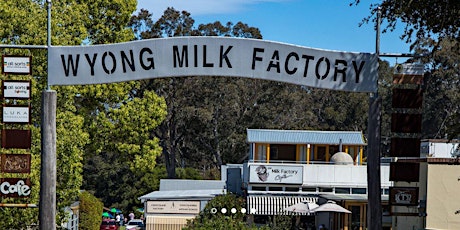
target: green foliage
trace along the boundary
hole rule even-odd
[[[101,201],[93,195],[86,191],[80,192],[79,201],[79,229],[84,230],[98,230],[101,223],[101,215],[103,211],[103,205]]]
[[[418,39],[425,39],[435,34],[444,37],[445,35],[460,38],[460,32],[458,29],[460,26],[460,21],[458,20],[460,9],[460,5],[459,1],[430,0],[418,1],[405,0],[401,1],[385,0],[378,3],[372,4],[370,7],[372,15],[376,15],[378,10],[380,9],[382,18],[387,21],[387,30],[392,31],[394,30],[398,22],[403,22],[405,29],[402,38],[406,38],[409,43],[414,35]],[[371,16],[365,19],[365,23],[370,20]],[[360,0],[354,0],[356,4],[360,3]],[[442,14],[442,18],[438,16]]]
[[[266,227],[266,228],[274,230],[280,230],[295,229],[293,223],[293,216],[285,215],[277,215],[269,218],[269,222]]]
[[[446,138],[451,139],[460,137],[460,127],[459,123],[460,113],[460,97],[458,93],[460,70],[459,62],[460,40],[460,20],[460,1],[433,0],[419,1],[412,1],[408,0],[398,1],[385,0],[378,3],[370,5],[371,15],[364,19],[363,24],[371,21],[376,22],[376,15],[380,9],[382,21],[387,25],[382,32],[393,31],[399,23],[403,23],[404,31],[400,36],[408,43],[412,43],[411,48],[416,56],[407,61],[425,64],[427,73],[423,87],[425,91],[424,96],[422,132],[422,138]],[[359,4],[361,0],[355,0],[354,4]]]
[[[272,217],[267,225],[259,227],[253,225],[249,225],[246,221],[246,213],[241,212],[242,208],[245,208],[245,201],[243,197],[239,197],[233,194],[222,195],[217,196],[208,202],[205,207],[195,219],[189,220],[184,230],[196,230],[219,229],[237,230],[246,229],[271,229],[280,230],[293,229],[293,216],[276,216]],[[222,209],[226,208],[226,213],[222,213]],[[237,212],[231,213],[233,208]]]
[[[155,131],[155,136],[164,141],[160,143],[163,150],[163,157],[161,163],[166,165],[169,178],[176,178],[175,171],[177,162],[182,167],[190,166],[204,168],[206,170],[219,169],[221,165],[227,161],[223,159],[225,155],[231,158],[240,158],[242,152],[246,152],[240,141],[245,139],[239,134],[248,127],[241,128],[235,133],[234,124],[240,121],[233,117],[237,111],[227,111],[226,106],[231,106],[233,110],[239,110],[233,102],[225,103],[225,94],[230,93],[233,98],[237,92],[233,91],[241,88],[246,89],[242,84],[225,85],[230,81],[224,79],[204,78],[173,78],[163,80],[159,79],[147,80],[136,92],[140,94],[145,90],[153,90],[159,95],[165,98],[168,112],[165,120]],[[188,12],[184,11],[179,12],[172,8],[167,8],[162,16],[155,23],[151,18],[151,14],[142,9],[137,16],[133,16],[130,25],[138,36],[138,39],[143,39],[180,36],[199,36],[210,35],[261,38],[260,31],[256,28],[240,22],[236,24],[229,22],[224,26],[219,22],[198,26],[198,30],[194,28],[194,21]],[[225,92],[214,91],[218,88]],[[227,126],[223,121],[231,123]],[[229,138],[233,133],[237,140],[233,137]],[[242,98],[234,98],[238,100]]]
[[[184,230],[193,230],[222,229],[235,230],[246,229],[258,229],[255,227],[250,227],[245,221],[245,214],[241,213],[241,209],[245,207],[245,202],[242,197],[238,197],[232,194],[223,195],[217,196],[208,202],[206,206],[194,220],[188,221],[187,225]],[[225,214],[220,211],[224,208],[228,211]],[[230,211],[235,208],[236,212],[234,214]],[[218,211],[214,213],[215,209]]]
[[[131,85],[126,83],[103,88],[99,87],[55,87],[58,96],[56,120],[57,144],[57,185],[56,189],[57,201],[57,225],[66,220],[64,208],[77,200],[79,191],[83,181],[82,172],[84,153],[93,151],[87,148],[91,135],[88,126],[99,109],[114,102],[106,103],[101,95],[111,95],[104,98],[126,98],[128,91],[120,86]],[[86,42],[94,44],[104,42],[118,42],[132,40],[133,32],[125,26],[136,6],[136,1],[132,0],[116,1],[98,0],[94,1],[53,1],[52,8],[52,45],[80,45]],[[25,45],[45,45],[47,36],[47,1],[13,0],[0,1],[0,42],[4,44]],[[9,199],[2,199],[2,203],[39,203],[40,173],[40,157],[41,147],[40,124],[41,92],[47,88],[47,56],[45,50],[37,50],[13,49],[2,49],[2,53],[10,55],[32,55],[33,76],[2,76],[2,79],[31,79],[31,91],[32,124],[30,128],[32,132],[32,147],[30,151],[32,158],[31,172],[28,176],[32,184],[32,191],[30,196],[27,200]],[[0,213],[2,220],[0,224],[0,229],[24,229],[28,226],[38,223],[38,209],[1,208]],[[82,96],[92,99],[83,101]],[[88,88],[94,88],[97,90],[85,90]],[[94,103],[85,103],[89,101]]]
[[[114,107],[101,111],[94,117],[95,121],[88,123],[93,142],[89,146],[96,151],[88,155],[85,167],[85,174],[86,182],[83,188],[95,191],[96,196],[101,197],[104,203],[109,206],[115,206],[121,209],[130,209],[141,206],[136,198],[152,190],[146,189],[153,189],[152,181],[158,180],[155,166],[156,158],[162,153],[159,144],[159,139],[152,137],[152,132],[160,122],[164,119],[166,107],[164,100],[152,92],[145,91],[143,97],[130,99]]]

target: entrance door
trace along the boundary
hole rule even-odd
[[[362,230],[366,229],[366,204],[349,204],[345,207],[353,213],[349,214],[348,213],[348,218],[346,218],[345,225],[345,230]]]

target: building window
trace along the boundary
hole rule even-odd
[[[303,163],[307,161],[306,156],[307,158],[307,146],[305,145],[300,145],[299,148],[299,161]]]
[[[320,187],[319,190],[319,192],[328,193],[332,193],[333,192],[333,188],[324,188]]]
[[[335,193],[338,194],[350,194],[350,188],[335,188]]]
[[[283,187],[269,187],[269,191],[283,191]]]
[[[267,148],[265,144],[258,144],[257,147],[257,156],[256,160],[260,162],[266,162],[267,158],[266,160],[266,150]]]
[[[271,144],[270,147],[270,162],[271,160],[280,161],[290,161],[295,162],[296,160],[296,145],[280,144]]]
[[[366,188],[352,188],[352,194],[366,194]]]
[[[316,192],[316,187],[302,187],[302,191],[307,192]]]
[[[336,153],[339,152],[339,145],[330,145],[329,148],[329,155],[332,156]],[[342,152],[344,151],[342,148]]]
[[[389,189],[381,189],[381,194],[384,195],[389,195]]]
[[[316,149],[315,155],[315,159],[313,160],[318,161],[324,161],[322,162],[326,161],[326,146],[318,146]]]
[[[252,188],[253,191],[266,191],[266,187],[254,186]]]
[[[293,192],[297,192],[301,189],[298,187],[285,187],[285,191]]]

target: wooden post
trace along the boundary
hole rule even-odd
[[[368,194],[367,226],[369,230],[382,230],[382,212],[381,199],[380,156],[381,126],[381,99],[378,94],[378,89],[377,92],[371,94],[369,98],[368,125],[368,138],[367,161]],[[378,60],[380,56],[380,30],[381,12],[378,8],[376,26],[376,52]]]
[[[369,99],[368,135],[367,164],[368,192],[368,200],[367,221],[369,230],[382,230],[382,212],[381,199],[380,156],[380,134],[381,136],[380,120],[381,100],[377,94],[373,94]]]
[[[41,145],[41,164],[40,191],[39,214],[39,230],[45,230],[56,229],[56,153],[56,106],[57,96],[56,91],[51,90],[47,90],[42,92],[41,134],[42,138]]]

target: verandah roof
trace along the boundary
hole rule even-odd
[[[340,141],[341,141],[343,145],[358,145],[363,146],[367,144],[361,131],[326,131],[304,130],[283,130],[261,129],[247,129],[247,141],[250,143],[259,143],[282,144],[316,144],[335,145],[339,145]]]

